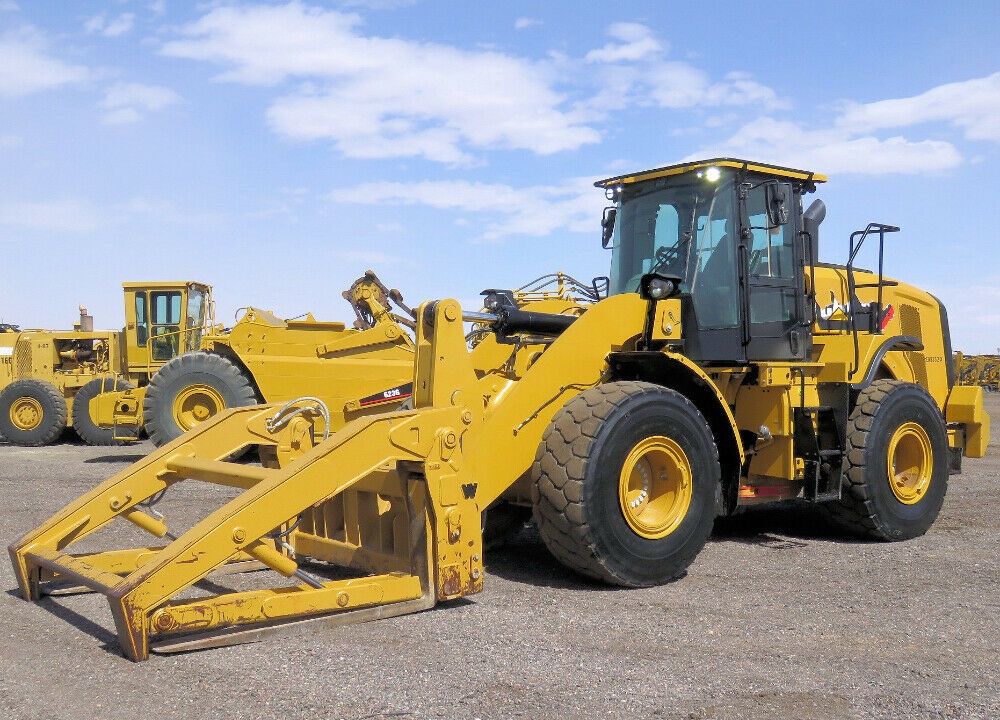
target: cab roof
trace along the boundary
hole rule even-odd
[[[181,289],[190,286],[194,286],[205,289],[211,289],[208,284],[195,281],[149,281],[141,282],[123,282],[121,286],[125,289]]]
[[[803,181],[807,183],[818,183],[827,181],[826,175],[764,163],[732,158],[715,158],[704,160],[692,161],[614,177],[595,182],[595,186],[605,188],[610,186],[636,183],[686,173],[711,166],[722,167],[730,167]]]

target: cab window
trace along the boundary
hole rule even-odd
[[[175,291],[150,292],[150,301],[152,313],[152,354],[153,360],[167,360],[178,354],[180,342],[179,338],[182,307],[182,293]]]
[[[138,347],[146,347],[149,335],[149,327],[147,315],[147,298],[145,292],[137,292],[135,296],[136,326],[136,341]]]

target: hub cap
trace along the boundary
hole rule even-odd
[[[622,512],[630,528],[645,539],[657,539],[667,536],[676,529],[688,514],[692,497],[692,472],[687,456],[675,441],[667,437],[653,436],[643,440],[634,447],[625,460],[619,480],[619,499]]]
[[[42,423],[44,412],[41,403],[33,397],[22,397],[16,399],[12,404],[9,411],[9,415],[12,425],[19,430],[24,431],[30,431],[36,429]]]
[[[220,392],[211,386],[202,384],[195,384],[185,388],[175,397],[173,417],[178,426],[186,431],[215,415],[226,407],[225,401]]]
[[[887,460],[887,473],[890,486],[895,496],[901,503],[909,505],[915,504],[923,498],[930,484],[933,470],[933,454],[930,439],[923,427],[916,423],[908,422],[901,425],[895,432],[889,442]]]

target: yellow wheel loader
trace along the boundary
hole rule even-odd
[[[107,596],[122,649],[131,658],[255,639],[272,629],[387,617],[477,593],[484,585],[482,513],[501,502],[530,508],[546,546],[567,568],[602,582],[630,587],[667,583],[683,574],[709,537],[715,517],[748,505],[798,497],[827,506],[832,521],[850,532],[891,541],[926,533],[940,510],[950,473],[960,471],[962,456],[982,457],[990,431],[980,388],[956,386],[945,309],[933,296],[882,274],[883,243],[897,228],[873,223],[852,235],[844,266],[816,262],[823,202],[802,202],[826,178],[816,173],[726,158],[665,167],[599,181],[613,204],[603,215],[603,243],[611,249],[610,294],[591,304],[551,298],[519,303],[510,291],[488,291],[480,312],[465,312],[455,300],[428,301],[417,308],[412,407],[356,418],[337,428],[330,409],[314,398],[224,411],[82,496],[9,547],[20,591],[29,600],[70,585]],[[198,482],[217,484],[233,493],[192,526],[171,520],[166,499]],[[151,539],[132,548],[73,552],[73,545],[113,523],[125,522]],[[878,243],[879,268],[867,270],[854,266],[860,250]],[[247,447],[259,448],[259,465],[229,461]],[[490,330],[469,341],[465,323]],[[254,575],[226,574],[249,568],[263,569]]]
[[[166,364],[151,378],[147,387],[103,398],[104,424],[110,407],[110,425],[128,428],[143,424],[154,445],[164,444],[226,408],[286,400],[306,394],[317,396],[330,408],[337,422],[402,402],[409,396],[408,384],[412,376],[413,343],[403,326],[413,321],[392,311],[391,302],[408,311],[398,291],[386,288],[371,270],[343,293],[358,317],[351,329],[343,323],[318,321],[310,314],[299,320],[281,320],[269,312],[249,307],[231,329],[210,331],[203,336],[199,351],[179,355]]]

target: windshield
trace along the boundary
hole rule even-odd
[[[186,345],[188,351],[198,350],[200,346],[200,342],[202,330],[206,323],[205,317],[206,311],[205,292],[190,287],[188,302],[188,329]]]
[[[188,305],[188,322],[190,327],[197,327],[205,325],[205,292],[191,288],[190,291]]]
[[[666,188],[652,183],[644,187],[626,190],[617,216],[612,248],[611,293],[636,292],[642,274],[657,272],[682,278],[682,290],[689,293],[698,281],[698,277],[710,264],[710,259],[724,241],[728,244],[733,213],[732,184],[724,179],[716,183],[707,182],[692,175],[689,182],[674,178]]]
[[[732,171],[724,170],[718,182],[709,182],[693,174],[625,189],[618,213],[613,237],[610,293],[615,294],[637,292],[642,275],[653,272],[681,278],[681,292],[693,295],[701,327],[724,327],[734,325],[737,317],[736,296],[736,238]]]

